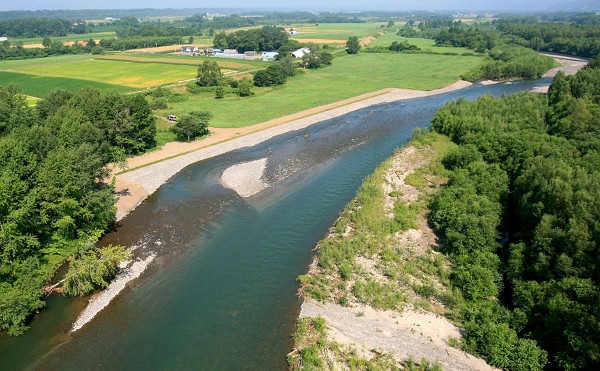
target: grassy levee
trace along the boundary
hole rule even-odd
[[[449,85],[459,79],[460,75],[474,68],[481,62],[481,58],[456,56],[383,54],[361,53],[357,55],[345,55],[335,58],[332,65],[321,69],[305,71],[289,79],[284,86],[273,88],[254,88],[254,96],[242,98],[229,94],[223,99],[218,100],[214,98],[214,92],[207,92],[189,96],[185,101],[172,103],[169,109],[159,113],[180,115],[193,111],[208,110],[214,115],[210,126],[221,127],[244,127],[300,111],[385,88],[403,88],[423,90],[431,90]]]
[[[43,98],[51,91],[58,88],[74,92],[84,87],[88,86],[105,92],[112,91],[122,93],[130,92],[136,89],[128,87],[94,81],[63,77],[40,76],[21,73],[0,71],[0,85],[7,86],[11,84],[18,85],[22,93],[26,95],[39,98]]]

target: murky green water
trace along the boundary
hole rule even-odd
[[[300,304],[295,294],[298,287],[296,277],[306,271],[315,245],[325,234],[347,202],[351,200],[363,179],[397,148],[406,142],[414,128],[427,126],[434,112],[447,101],[463,96],[472,99],[486,93],[497,95],[532,88],[537,82],[471,88],[439,96],[376,106],[321,123],[301,131],[280,136],[254,147],[236,151],[192,165],[173,178],[122,222],[118,230],[106,236],[102,243],[118,243],[139,245],[138,254],[155,253],[159,255],[141,278],[131,284],[96,318],[75,334],[67,333],[85,301],[55,297],[48,301],[48,307],[33,319],[31,331],[15,339],[0,334],[0,369],[53,369],[60,370],[121,369],[286,370],[285,356],[291,349],[291,335]],[[243,199],[219,184],[218,179],[225,168],[233,164],[268,157],[267,177],[272,180],[280,179],[276,185],[249,199]]]

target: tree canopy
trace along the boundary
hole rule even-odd
[[[59,90],[52,92],[40,102],[37,109],[28,106],[16,87],[0,88],[0,329],[16,335],[24,330],[25,321],[32,312],[43,306],[41,295],[44,282],[51,277],[58,265],[77,250],[83,242],[95,241],[115,219],[115,198],[112,185],[105,182],[108,172],[106,164],[124,159],[124,155],[139,153],[154,145],[155,123],[150,108],[143,96],[135,95],[102,94],[94,89],[85,88],[74,94]]]
[[[494,366],[510,369],[541,369],[548,358],[550,368],[573,369],[596,369],[600,364],[600,248],[600,120],[600,69],[588,68],[573,76],[557,75],[547,96],[524,93],[494,99],[486,95],[475,102],[460,100],[443,107],[434,117],[432,125],[435,130],[448,136],[461,147],[443,160],[451,173],[448,185],[432,200],[430,222],[440,233],[444,250],[454,261],[453,281],[469,301],[464,313],[466,348],[484,356]]]

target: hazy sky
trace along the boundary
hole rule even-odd
[[[466,9],[479,10],[553,10],[570,8],[574,5],[588,4],[597,9],[600,5],[600,0],[367,0],[300,0],[292,1],[270,0],[210,0],[98,0],[0,0],[0,10],[74,9],[107,9],[130,8],[261,8],[281,9],[340,10],[458,10]]]

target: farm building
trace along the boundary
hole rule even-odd
[[[306,48],[301,48],[291,53],[291,56],[295,58],[302,58],[304,55],[309,54],[310,54],[310,49]]]
[[[180,53],[183,55],[195,55],[193,56],[200,54],[200,50],[195,46],[182,46],[180,49]]]
[[[214,55],[216,57],[224,58],[241,59],[245,59],[247,55],[238,53],[237,50],[233,49],[226,49],[222,52],[215,52]]]
[[[8,38],[6,37],[0,37],[0,42],[8,41]]]
[[[266,52],[266,51],[261,53],[261,58],[266,59],[275,59],[276,57],[279,53],[277,52]]]
[[[293,36],[298,35],[298,32],[292,29],[292,31],[291,29],[288,33]]]

